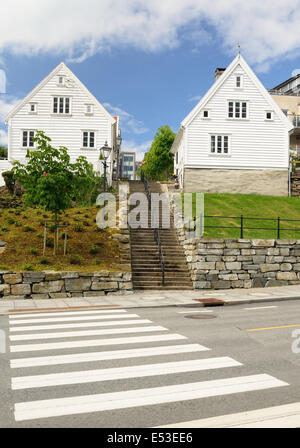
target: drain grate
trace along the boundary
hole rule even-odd
[[[192,299],[195,301],[201,303],[206,307],[211,306],[221,306],[225,305],[225,302],[223,300],[214,298],[208,298],[206,299]]]
[[[213,319],[217,317],[216,315],[212,314],[202,314],[198,313],[200,314],[184,315],[185,318],[192,319]]]

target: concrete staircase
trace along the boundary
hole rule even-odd
[[[166,229],[162,229],[162,222],[163,216],[169,211],[160,209],[159,218],[159,230],[165,267],[165,278],[164,287],[162,284],[162,272],[158,246],[155,239],[155,231],[151,227],[151,211],[148,211],[148,204],[142,212],[148,213],[148,229],[130,229],[131,249],[131,259],[134,289],[139,290],[193,290],[191,278],[187,267],[185,254],[183,249],[178,242],[172,216],[170,228]],[[139,181],[130,181],[130,193],[145,193],[144,183]],[[150,186],[151,193],[161,193],[161,185],[151,181]]]

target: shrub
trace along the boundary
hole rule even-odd
[[[14,174],[13,171],[7,171],[2,173],[2,176],[4,180],[5,184],[7,188],[11,194],[14,194],[15,180]]]
[[[32,227],[27,225],[25,226],[24,226],[22,230],[24,230],[22,231],[26,233],[33,232],[36,230]]]
[[[100,250],[98,246],[94,245],[92,246],[91,247],[89,253],[93,255],[96,254],[98,254]]]
[[[0,265],[0,270],[5,271],[9,271],[9,270],[6,266]]]
[[[34,271],[34,266],[31,264],[25,264],[22,266],[22,270],[27,271]]]
[[[50,263],[50,262],[46,257],[42,257],[39,262],[41,263],[39,264],[45,265],[49,265]]]
[[[38,249],[34,248],[30,248],[30,253],[33,255],[38,255],[39,252]]]
[[[78,233],[80,233],[84,231],[83,227],[79,224],[75,224],[74,227],[74,231]]]
[[[73,265],[81,265],[83,262],[83,258],[81,256],[77,255],[72,255],[70,258],[70,264]]]
[[[51,238],[47,238],[46,243],[46,247],[50,248],[54,248],[54,240]]]

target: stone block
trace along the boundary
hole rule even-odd
[[[279,271],[280,269],[280,268],[279,264],[261,264],[259,265],[261,272],[265,273],[266,272]]]
[[[3,296],[9,295],[11,290],[11,286],[7,284],[0,284],[0,295],[5,295]]]
[[[12,285],[11,288],[11,294],[14,295],[18,296],[19,295],[25,295],[23,296],[30,295],[31,293],[31,286],[28,284],[18,284],[16,285]]]
[[[53,281],[60,280],[61,278],[61,273],[55,272],[49,272],[45,273],[45,281]]]
[[[255,288],[265,287],[266,284],[268,280],[265,278],[256,278],[252,279],[252,287]]]
[[[229,289],[231,288],[231,284],[230,281],[220,280],[216,281],[213,281],[211,284],[212,289]]]
[[[231,283],[231,287],[234,288],[243,288],[244,284],[245,283],[241,280],[236,280],[238,281],[232,281]]]
[[[263,239],[254,239],[250,241],[253,247],[261,248],[266,247],[274,247],[275,245],[275,240],[267,239],[269,240]]]
[[[241,249],[241,255],[246,256],[255,255],[256,253],[257,252],[253,249]]]
[[[272,248],[268,248],[267,251],[267,255],[270,256],[276,256],[280,255],[280,249],[277,247],[270,247]]]
[[[35,283],[39,283],[45,280],[45,273],[41,272],[24,272],[23,275],[23,282],[26,283],[32,284]]]
[[[282,256],[289,256],[290,252],[290,248],[286,247],[282,247],[284,248],[279,248],[280,254]]]
[[[219,270],[224,270],[225,268],[225,263],[220,261],[216,262],[216,269]]]
[[[64,279],[75,279],[79,278],[79,273],[74,271],[69,271],[71,272],[62,272],[61,274],[61,278]]]
[[[52,293],[61,292],[64,284],[64,280],[60,280],[56,281],[42,282],[37,284],[33,284],[32,289],[33,293],[43,293],[41,294],[48,293]]]
[[[253,257],[253,263],[256,264],[260,264],[265,263],[266,259],[266,256],[264,255],[256,255],[254,256]]]
[[[238,274],[220,274],[219,277],[220,280],[235,281],[239,279],[238,276]]]
[[[249,289],[252,288],[252,281],[254,280],[244,280],[244,287],[245,289]]]
[[[210,289],[211,287],[211,282],[207,281],[197,281],[195,282],[194,283],[194,289]]]
[[[196,265],[197,269],[204,270],[208,270],[215,269],[215,267],[216,263],[214,262],[197,262]]]
[[[242,265],[240,262],[226,262],[226,269],[231,270],[240,270]]]
[[[94,281],[92,284],[91,289],[94,291],[106,291],[117,290],[118,288],[118,283],[116,282],[98,282]]]
[[[49,299],[50,295],[49,297],[49,294],[31,294],[31,299],[40,300],[44,300]]]
[[[282,263],[280,266],[280,270],[283,271],[291,271],[293,267],[292,264],[288,263]]]
[[[237,259],[237,257],[235,256],[223,256],[222,259],[224,262],[235,262]]]
[[[293,280],[298,280],[297,276],[295,272],[278,272],[277,275],[277,279],[280,280],[284,280],[289,281]]]
[[[21,273],[16,273],[14,274],[9,274],[3,275],[3,277],[4,283],[8,284],[13,285],[17,284],[22,283],[23,278]]]
[[[133,289],[133,285],[132,282],[121,282],[123,283],[119,283],[119,286],[120,290],[131,290]]]
[[[284,286],[288,285],[288,281],[271,280],[268,280],[265,286],[267,287],[271,287]]]
[[[69,278],[65,280],[65,287],[66,291],[73,292],[79,292],[86,291],[90,290],[92,282],[91,279],[87,278],[81,278],[69,279]]]
[[[100,297],[105,296],[105,292],[103,291],[87,291],[89,292],[85,292],[84,291],[83,296],[88,298],[89,297]]]

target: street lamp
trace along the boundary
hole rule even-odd
[[[112,148],[109,147],[107,141],[106,141],[105,145],[101,148],[100,149],[100,158],[103,159],[104,173],[104,192],[106,192],[106,171],[109,165],[106,163],[110,155]]]

